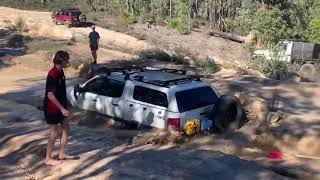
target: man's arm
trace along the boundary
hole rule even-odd
[[[91,35],[91,31],[88,36],[88,40],[90,44]]]
[[[61,112],[65,117],[69,116],[69,111],[64,108],[66,107],[63,107],[59,101],[58,101],[53,92],[48,92],[48,99],[52,102],[59,108]]]
[[[53,92],[48,92],[48,99],[56,105],[60,110],[65,109],[57,99],[54,94]]]

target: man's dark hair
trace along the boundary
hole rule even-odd
[[[58,64],[62,64],[62,62],[67,60],[70,59],[69,53],[65,51],[59,50],[61,51],[57,51],[54,56],[53,58],[53,62],[55,65]]]

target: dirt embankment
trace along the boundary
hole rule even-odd
[[[147,42],[150,42],[150,44],[155,44],[158,48],[162,48],[168,50],[172,52],[181,53],[186,55],[190,54],[195,57],[201,60],[205,60],[208,58],[212,59],[221,64],[228,66],[232,66],[236,65],[241,67],[245,67],[250,59],[250,52],[245,48],[243,44],[238,43],[221,38],[208,35],[208,30],[204,30],[201,32],[193,32],[189,35],[181,35],[174,30],[166,27],[156,26],[152,26],[152,28],[147,28],[147,25],[137,24],[132,26],[132,30],[135,34],[139,34],[145,36]]]

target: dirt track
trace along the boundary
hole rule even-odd
[[[45,151],[45,147],[47,130],[47,126],[42,120],[42,112],[29,105],[23,105],[8,101],[0,100],[0,129],[1,137],[0,164],[6,166],[0,166],[0,179],[24,178],[26,175],[40,179],[65,178],[72,178],[81,179],[85,178],[140,179],[146,178],[159,179],[207,179],[208,177],[216,179],[286,179],[282,177],[264,169],[251,162],[217,152],[198,150],[190,150],[167,146],[168,147],[146,146],[129,146],[124,140],[134,136],[134,132],[126,136],[119,136],[121,132],[113,130],[104,130],[99,132],[74,126],[72,126],[70,141],[68,148],[69,153],[80,156],[81,160],[70,161],[66,161],[61,165],[54,168],[48,168],[43,165],[43,158]],[[11,171],[17,167],[18,166],[19,171]],[[17,109],[14,111],[8,111],[8,109]],[[24,117],[27,119],[20,119]]]
[[[0,7],[0,28],[16,22],[19,17],[23,18],[27,25],[26,28],[29,29],[28,35],[32,36],[49,38],[58,39],[66,39],[75,38],[79,40],[87,40],[88,35],[91,30],[90,28],[73,28],[69,29],[64,26],[60,25],[58,26],[53,23],[49,12],[40,12],[20,10],[12,9],[10,8]],[[97,26],[97,30],[101,36],[100,43],[103,46],[113,46],[131,51],[133,52],[152,47],[152,46],[145,42],[137,39],[131,36],[101,28]]]

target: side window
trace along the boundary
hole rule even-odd
[[[168,103],[167,96],[165,93],[155,90],[147,88],[140,86],[135,86],[133,96],[134,99],[139,101],[144,102],[155,105],[164,107],[168,107]]]
[[[112,97],[118,98],[121,97],[125,86],[125,83],[123,82],[110,79],[108,81],[108,86],[110,86],[105,88],[110,88],[110,90],[107,96]]]
[[[89,82],[85,87],[85,91],[88,92],[94,93],[99,95],[111,97],[121,97],[125,86],[124,82],[108,79],[105,77],[99,77]]]
[[[107,79],[104,77],[98,77],[92,80],[87,84],[86,85],[84,88],[85,91],[88,92],[94,93],[97,94],[101,94],[101,92],[105,83],[107,82]]]

